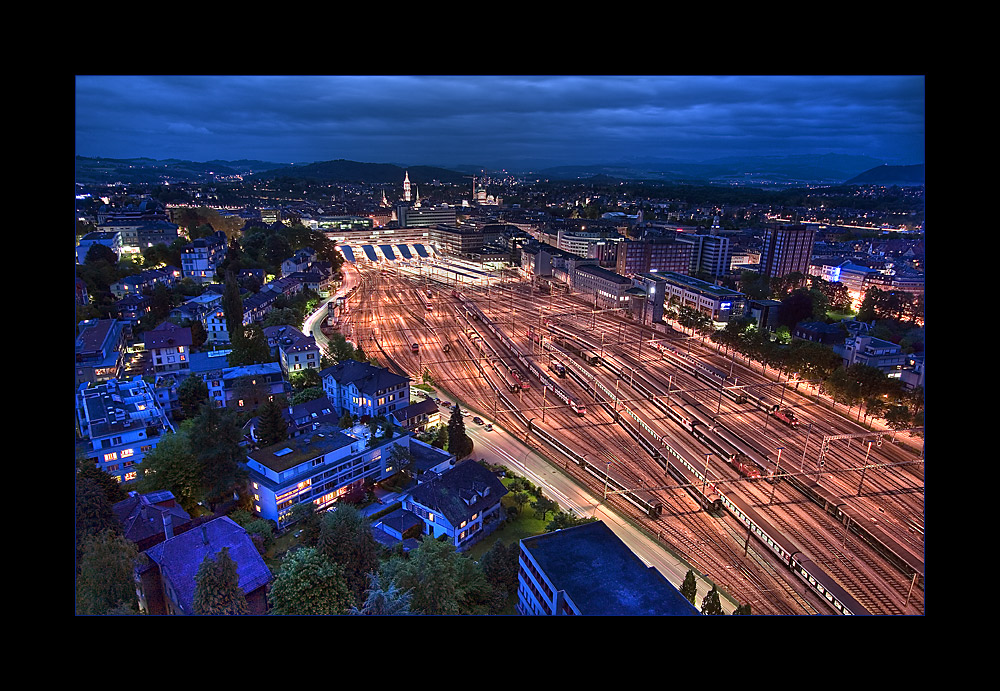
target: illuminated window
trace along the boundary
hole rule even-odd
[[[117,457],[117,452],[111,452],[109,453],[104,455],[104,461],[106,462],[110,461],[117,460],[118,456]]]
[[[124,481],[131,481],[136,479],[137,475],[136,471],[134,471],[127,473],[124,477]]]
[[[121,451],[121,457],[123,458],[132,456],[134,454],[134,450],[132,449],[125,449]]]

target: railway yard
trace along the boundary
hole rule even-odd
[[[420,382],[424,372],[465,407],[516,435],[580,483],[598,491],[610,486],[609,502],[621,514],[725,590],[734,601],[752,604],[753,614],[924,614],[924,458],[907,433],[868,428],[820,396],[814,386],[747,362],[706,340],[658,325],[657,330],[623,317],[621,310],[595,310],[578,296],[533,292],[531,284],[513,275],[488,287],[450,284],[395,268],[359,267],[361,284],[349,299],[340,322],[342,333],[381,363]]]

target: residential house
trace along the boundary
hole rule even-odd
[[[223,368],[217,376],[204,376],[209,390],[209,399],[215,402],[217,407],[223,407],[239,409],[254,409],[266,400],[272,399],[276,396],[289,396],[291,388],[282,371],[279,363],[272,362],[254,365]]]
[[[348,412],[355,417],[387,415],[410,404],[409,378],[393,373],[387,369],[354,360],[345,360],[320,372],[324,390],[331,401],[338,410]]]
[[[211,291],[207,291],[202,294],[191,298],[171,310],[167,318],[179,323],[190,322],[205,322],[210,315],[222,310],[222,295]]]
[[[177,502],[173,494],[168,489],[145,494],[132,491],[126,499],[113,505],[112,510],[121,525],[124,537],[135,544],[140,552],[188,530],[191,526],[191,517]]]
[[[441,422],[441,414],[437,403],[432,399],[427,398],[396,410],[390,413],[398,424],[408,431],[417,432],[423,432]]]
[[[417,486],[403,501],[403,508],[420,517],[424,524],[424,534],[436,539],[443,536],[461,552],[496,530],[504,514],[500,499],[509,492],[494,474],[474,460],[465,460],[438,476]]]
[[[146,316],[150,314],[152,307],[152,298],[142,295],[130,294],[115,303],[114,307],[117,318],[124,323],[134,326],[140,323]]]
[[[144,332],[143,337],[145,349],[149,353],[155,374],[172,373],[186,374],[190,371],[190,365],[189,358],[193,341],[190,328],[178,326],[166,320],[151,331]]]
[[[181,279],[181,270],[171,266],[162,268],[146,270],[138,274],[125,277],[109,287],[118,299],[131,295],[150,294],[158,284],[170,288]]]
[[[206,558],[218,559],[223,549],[236,564],[239,588],[244,592],[249,614],[256,615],[268,614],[267,589],[273,576],[247,532],[226,515],[210,521],[151,547],[143,553],[149,558],[135,572],[140,611],[152,615],[193,615],[197,572]]]
[[[313,336],[306,336],[292,326],[283,325],[263,328],[263,332],[273,353],[277,357],[286,376],[294,372],[299,372],[308,369],[320,370],[320,349]]]

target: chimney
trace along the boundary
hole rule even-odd
[[[204,523],[201,527],[201,531],[203,536],[203,541],[206,546],[209,545],[209,539],[207,533],[207,529]]]
[[[168,512],[163,512],[162,514],[164,530],[165,539],[169,540],[173,537],[172,518],[171,514]]]

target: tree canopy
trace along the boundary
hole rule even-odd
[[[193,599],[194,613],[198,615],[242,615],[249,614],[245,594],[239,586],[239,578],[236,564],[229,555],[227,546],[214,556],[206,555],[195,576],[195,589]]]

